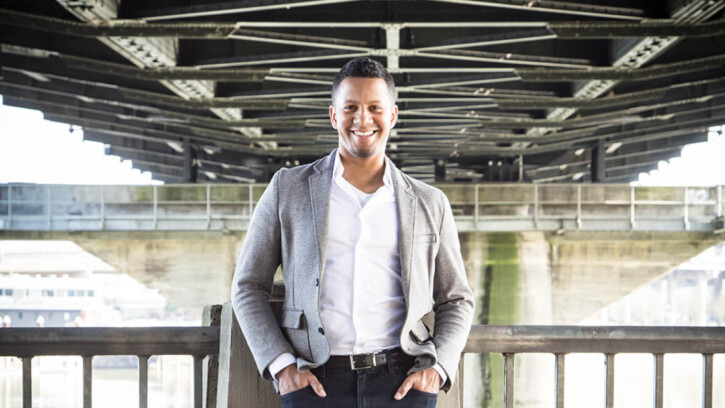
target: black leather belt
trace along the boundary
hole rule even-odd
[[[401,367],[412,366],[414,363],[414,358],[403,353],[400,348],[396,348],[378,353],[362,354],[342,356],[331,356],[325,365],[326,367],[338,369],[343,368],[354,370],[366,369],[381,366],[388,366],[388,359],[390,359],[394,367]]]

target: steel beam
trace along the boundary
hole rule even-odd
[[[254,2],[244,1],[233,1],[217,3],[208,3],[190,6],[159,9],[145,10],[140,13],[136,13],[134,17],[147,21],[155,21],[175,19],[205,17],[223,15],[244,13],[283,9],[288,10],[294,8],[327,5],[351,2],[357,0],[300,0],[296,1],[262,0],[258,0]]]
[[[643,18],[644,11],[639,9],[626,8],[610,6],[575,3],[558,1],[538,0],[533,1],[527,0],[503,0],[495,1],[473,0],[433,0],[435,1],[458,4],[469,6],[476,6],[512,9],[524,11],[554,13],[581,16],[629,20],[639,20]]]

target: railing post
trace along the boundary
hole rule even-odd
[[[577,229],[581,229],[582,227],[582,213],[581,208],[582,204],[581,195],[581,184],[577,184],[577,208],[576,219]]]
[[[21,357],[22,363],[22,390],[23,408],[32,408],[32,356]]]
[[[565,354],[559,353],[555,354],[556,360],[555,368],[556,378],[556,408],[564,408],[565,382]]]
[[[206,217],[207,229],[210,229],[211,219],[211,190],[210,192],[211,185],[207,183],[206,188]]]
[[[222,308],[220,331],[218,377],[216,397],[216,408],[280,408],[281,401],[271,382],[263,380],[259,375],[254,359],[236,319],[230,303],[225,303]]]
[[[635,187],[631,185],[630,190],[630,225],[632,230],[636,229],[635,228]]]
[[[254,203],[253,200],[253,184],[249,184],[248,190],[249,201],[248,206],[249,204],[249,218],[251,221],[251,215],[252,217]]]
[[[538,184],[534,184],[534,225],[537,230],[538,228],[539,205],[538,200]]]
[[[614,361],[615,355],[607,352],[606,357],[606,378],[605,382],[606,386],[605,401],[605,408],[614,408]]]
[[[193,396],[194,402],[194,408],[203,408],[203,402],[204,398],[203,389],[203,367],[204,355],[193,355],[193,374],[194,392]]]
[[[658,353],[654,355],[654,360],[655,364],[654,369],[655,373],[654,378],[654,408],[663,408],[663,389],[664,367],[664,354]]]
[[[13,207],[12,198],[12,194],[13,186],[10,184],[8,184],[8,222],[7,229],[10,230],[12,226],[12,205]]]
[[[515,353],[504,353],[504,408],[514,408],[514,371]]]
[[[158,213],[158,200],[157,185],[153,185],[153,229],[157,229]]]
[[[475,184],[474,189],[474,206],[475,204],[474,211],[474,229],[478,231],[479,211],[479,184]]]
[[[100,201],[101,205],[100,212],[100,228],[102,231],[105,227],[105,186],[101,186],[101,190]]]
[[[92,408],[92,362],[93,356],[82,356],[83,362],[83,408]]]
[[[149,356],[143,355],[138,356],[139,370],[138,374],[139,378],[139,408],[148,408],[148,368]]]
[[[690,228],[689,215],[689,193],[688,195],[689,190],[688,187],[684,187],[684,214],[683,214],[685,230],[689,230]]]
[[[703,404],[703,408],[713,408],[713,354],[703,354],[703,387],[702,391],[703,393],[702,398]]]
[[[51,202],[51,189],[50,185],[46,185],[46,207],[47,225],[47,229],[49,232],[52,228]]]

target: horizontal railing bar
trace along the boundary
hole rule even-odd
[[[202,355],[219,354],[219,327],[155,327],[133,328],[84,327],[82,328],[3,328],[0,337],[0,356],[14,356],[73,355]]]
[[[489,326],[473,325],[464,352],[469,353],[650,353],[725,353],[725,327],[673,327],[651,326]]]

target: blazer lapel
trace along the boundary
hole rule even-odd
[[[328,222],[330,194],[330,188],[332,177],[332,169],[337,151],[336,148],[331,154],[314,166],[315,174],[311,175],[308,179],[313,220],[318,251],[320,279],[324,273],[328,233]]]
[[[411,187],[407,180],[403,177],[402,172],[393,165],[392,161],[388,159],[386,164],[391,165],[391,173],[394,185],[396,201],[398,212],[399,240],[399,247],[402,285],[404,294],[407,302],[409,297],[413,246],[417,202],[417,198],[413,193]]]

